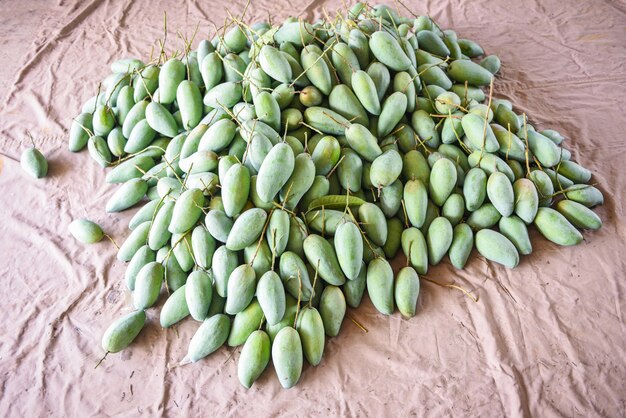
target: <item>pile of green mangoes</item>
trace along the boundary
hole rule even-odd
[[[130,233],[116,256],[127,265],[125,277],[135,311],[112,323],[101,340],[105,352],[117,352],[129,346],[146,323],[146,310],[154,307],[165,287],[167,296],[159,315],[163,329],[189,318],[200,323],[183,362],[197,362],[225,344],[242,347],[237,371],[242,385],[249,388],[266,367],[271,357],[281,385],[288,389],[298,382],[305,358],[313,367],[321,362],[326,338],[338,335],[348,307],[358,307],[366,290],[377,311],[390,316],[396,308],[407,318],[415,315],[421,276],[447,256],[454,267],[463,269],[474,247],[484,258],[514,269],[521,256],[533,252],[527,228],[532,225],[551,242],[570,246],[582,242],[581,229],[599,229],[602,220],[588,208],[603,203],[603,195],[590,183],[591,172],[574,161],[562,144],[564,137],[554,130],[537,131],[525,116],[514,112],[511,102],[492,97],[492,84],[501,64],[494,54],[485,57],[480,45],[441,28],[428,17],[403,18],[391,7],[356,3],[343,17],[311,23],[292,17],[280,25],[234,23],[210,41],[203,39],[195,50],[145,63],[137,59],[116,60],[98,95],[88,100],[70,127],[69,146],[74,153],[86,148],[93,159],[108,170],[106,181],[120,186],[105,205],[108,213],[143,205],[130,221]],[[70,225],[70,232],[82,242],[98,242],[105,234],[97,224],[81,218]],[[407,265],[396,274],[389,263],[402,249]]]

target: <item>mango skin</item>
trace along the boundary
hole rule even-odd
[[[436,217],[431,223],[428,229],[427,233],[428,255],[429,261],[431,265],[437,265],[443,258],[449,249],[453,239],[453,228],[449,220],[444,217]]]
[[[186,299],[186,285],[183,285],[172,293],[168,298],[162,308],[160,314],[160,323],[163,328],[168,328],[185,318],[190,314]]]
[[[313,307],[308,307],[300,310],[297,321],[297,330],[301,338],[304,356],[312,366],[317,366],[321,361],[323,355],[325,344],[325,332],[322,318],[318,310]]]
[[[301,375],[303,363],[303,355],[301,339],[297,331],[289,325],[279,331],[274,340],[272,346],[272,357],[274,366],[280,383],[283,388],[288,389],[294,386],[298,381]]]
[[[314,269],[318,270],[319,276],[329,284],[338,286],[345,283],[345,279],[334,250],[330,243],[325,239],[318,235],[312,234],[307,237],[304,242],[304,252],[309,263]]]
[[[388,261],[382,258],[376,258],[369,263],[367,270],[367,287],[368,293],[373,304],[378,311],[386,315],[393,315],[394,305],[394,278],[392,269]]]
[[[138,335],[145,324],[146,316],[145,312],[142,310],[137,310],[118,319],[109,326],[103,335],[102,340],[102,348],[108,353],[116,353],[127,347]]]
[[[344,318],[347,306],[345,297],[340,288],[335,286],[326,286],[322,293],[319,306],[319,311],[323,324],[326,335],[330,337],[334,337],[338,335]]]
[[[410,265],[420,274],[426,274],[428,270],[428,249],[425,238],[421,230],[415,227],[411,227],[404,230],[402,234],[401,241],[403,252],[409,261]]]
[[[513,188],[515,201],[514,206],[514,211],[516,215],[528,224],[532,223],[536,215],[539,204],[539,198],[536,186],[530,179],[522,178],[515,181]]]
[[[463,194],[465,201],[466,209],[471,212],[476,210],[481,207],[486,197],[487,175],[481,168],[475,167],[467,171],[463,186]]]
[[[582,234],[560,213],[553,209],[543,207],[538,209],[537,215],[534,220],[534,224],[542,235],[549,240],[557,244],[564,246],[570,246],[579,244],[583,239]]]
[[[346,301],[347,305],[353,308],[357,308],[359,306],[366,287],[366,273],[367,269],[366,265],[362,260],[360,270],[358,275],[355,279],[346,281],[342,288]]]
[[[486,69],[480,66],[480,65],[468,60],[454,60],[448,67],[448,74],[450,78],[457,82],[462,83],[466,81],[471,85],[478,86],[484,86],[489,85],[494,75]]]
[[[48,172],[48,163],[45,157],[38,149],[33,147],[26,150],[22,153],[20,162],[22,169],[35,178],[41,178],[46,176]]]
[[[583,185],[575,185],[570,187],[566,191],[565,196],[569,199],[582,204],[587,207],[592,207],[603,204],[604,202],[603,194],[597,188],[593,186]]]
[[[263,372],[269,363],[271,346],[269,336],[263,330],[257,330],[252,333],[246,341],[241,352],[238,363],[238,378],[243,386],[249,389]]]
[[[259,328],[263,320],[263,312],[257,300],[254,300],[243,310],[235,315],[232,322],[227,342],[229,346],[234,347],[244,344],[250,334]],[[228,304],[228,298],[226,302]]]
[[[489,177],[487,184],[487,195],[494,206],[503,217],[508,217],[513,213],[514,207],[514,192],[512,184],[504,174],[499,172],[494,172]]]
[[[223,314],[217,314],[205,320],[200,326],[192,338],[189,345],[187,357],[191,362],[195,362],[211,354],[223,345],[226,341],[228,337],[230,328],[230,320],[228,316]]]
[[[474,246],[474,235],[470,226],[464,222],[455,226],[453,230],[453,238],[448,253],[449,258],[453,266],[458,269],[462,269],[465,265]]]
[[[509,217],[502,217],[499,222],[499,231],[514,244],[520,254],[527,255],[532,252],[532,247],[526,225],[519,217],[513,215]]]
[[[503,235],[490,229],[482,229],[476,233],[475,242],[478,252],[487,259],[503,265],[511,269],[517,266],[519,262],[519,254],[513,243]]]
[[[411,267],[407,266],[400,270],[396,278],[394,291],[395,301],[399,311],[404,316],[408,318],[415,316],[416,308],[420,290],[420,283],[418,273]]]
[[[571,200],[560,200],[556,206],[556,210],[566,217],[566,219],[576,227],[581,228],[595,230],[599,229],[602,225],[602,221],[598,215],[593,212],[593,211],[582,204]]]
[[[363,242],[360,231],[355,223],[351,222],[346,222],[339,225],[336,230],[334,238],[334,245],[338,261],[341,268],[348,280],[352,280],[357,277],[361,268],[361,264],[363,256]]]
[[[99,225],[93,222],[86,219],[77,219],[70,224],[68,228],[71,234],[79,241],[83,243],[90,244],[101,241],[100,240],[104,237],[104,233]]]

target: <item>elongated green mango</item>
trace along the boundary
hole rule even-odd
[[[312,153],[312,158],[316,168],[316,175],[327,175],[335,166],[338,162],[340,157],[340,145],[336,138],[329,136],[325,136],[317,143]]]
[[[402,174],[405,180],[420,180],[424,185],[428,184],[430,176],[430,167],[428,164],[426,159],[423,154],[416,150],[411,150],[404,155],[403,162]],[[412,128],[407,126],[408,130]]]
[[[159,75],[159,102],[162,104],[170,104],[175,101],[177,89],[180,83],[185,79],[186,71],[185,63],[176,58],[171,58],[161,68]]]
[[[555,209],[562,214],[571,224],[578,228],[597,230],[602,226],[602,219],[590,209],[584,205],[575,201],[566,199],[558,202]]]
[[[227,297],[228,289],[228,284],[230,276],[235,269],[239,265],[239,261],[237,253],[230,250],[225,246],[218,247],[213,256],[212,263],[212,270],[214,277],[215,289],[217,294],[222,297]]]
[[[68,227],[70,233],[79,241],[83,243],[90,244],[101,241],[100,240],[104,237],[104,233],[101,227],[97,224],[89,220],[85,219],[77,219],[72,221]]]
[[[170,201],[171,202],[165,202],[158,210],[154,218],[148,237],[148,245],[154,252],[167,245],[172,235],[168,228],[171,222],[172,216],[174,209],[175,203]]]
[[[392,132],[395,127],[400,121],[406,112],[408,103],[407,99],[407,95],[402,92],[395,92],[388,96],[386,100],[384,101],[380,115],[378,119],[378,133],[382,138]]]
[[[537,212],[539,202],[539,198],[536,186],[531,180],[523,178],[517,180],[513,185],[514,197],[515,197],[514,212],[520,218],[527,224],[532,223]]]
[[[212,52],[205,56],[200,62],[200,72],[207,92],[210,90],[221,82],[223,77],[223,69],[222,62],[220,57],[217,52]]]
[[[411,62],[396,39],[390,34],[384,31],[377,31],[370,37],[369,44],[370,49],[377,60],[384,64],[395,71],[407,71],[411,66]]]
[[[438,35],[433,32],[429,30],[420,30],[416,35],[420,49],[424,50],[430,53],[443,58],[450,56],[450,51],[444,42]]]
[[[357,97],[347,85],[343,84],[338,84],[332,89],[328,99],[330,109],[331,109],[347,119],[364,126],[368,125],[368,119],[367,114]]]
[[[130,291],[134,290],[137,275],[141,269],[147,264],[156,260],[156,253],[152,250],[146,245],[144,245],[138,249],[133,256],[130,261],[125,272],[125,281],[127,286]]]
[[[90,134],[87,132],[93,129],[91,113],[81,113],[74,119],[72,121],[69,133],[69,150],[72,152],[77,152],[83,149],[87,144]]]
[[[458,43],[461,49],[462,53],[470,58],[474,58],[484,54],[483,49],[475,42],[468,39],[458,39]]]
[[[279,273],[285,287],[285,290],[296,299],[300,294],[300,300],[305,301],[310,300],[313,287],[305,264],[298,254],[290,251],[286,251],[281,255],[279,263]]]
[[[319,235],[312,234],[307,237],[304,242],[303,247],[306,257],[309,263],[318,273],[320,277],[330,284],[338,286],[346,282],[334,250],[330,243]]]
[[[523,220],[513,214],[511,217],[502,217],[499,222],[499,232],[509,239],[513,243],[520,254],[527,255],[532,252],[532,247],[526,225]]]
[[[453,229],[449,220],[444,217],[438,217],[433,220],[429,226],[426,238],[428,246],[428,257],[431,265],[436,265],[441,261],[448,251],[453,239]]]
[[[253,208],[242,213],[235,221],[226,242],[226,247],[233,251],[237,251],[242,250],[246,247],[257,241],[263,230],[267,217],[265,210],[258,208]]]
[[[187,285],[183,285],[175,291],[168,297],[161,310],[160,315],[160,323],[163,328],[168,328],[182,320],[190,314],[186,299],[186,289]]]
[[[488,229],[482,229],[476,233],[475,242],[478,252],[487,259],[503,265],[509,268],[513,268],[517,266],[519,262],[519,254],[513,243],[503,235],[495,231]]]
[[[317,366],[321,361],[325,345],[325,337],[324,326],[321,315],[317,309],[312,307],[307,307],[300,311],[296,327],[301,339],[304,356],[312,366]]]
[[[372,162],[383,153],[378,143],[377,138],[364,126],[354,123],[356,124],[350,124],[345,131],[345,136],[348,143],[353,150],[366,160]]]
[[[292,72],[289,63],[279,50],[269,45],[263,45],[259,54],[259,63],[264,72],[272,78],[281,82],[282,83],[289,83],[292,78]]]
[[[552,141],[548,138],[532,130],[528,130],[528,141],[529,149],[537,159],[541,163],[543,167],[553,167],[557,165],[561,158],[561,152],[559,147]]]
[[[415,316],[418,298],[420,290],[420,283],[418,274],[412,267],[408,266],[401,269],[398,273],[395,281],[394,294],[396,304],[401,314],[406,317],[411,317]]]
[[[203,99],[204,104],[214,109],[231,108],[241,100],[242,96],[242,87],[240,83],[234,82],[225,82],[219,84],[208,90]]]
[[[460,83],[468,82],[470,85],[479,86],[485,86],[490,84],[493,74],[481,66],[469,60],[454,60],[448,67],[448,75],[454,80]]]
[[[500,145],[496,138],[490,125],[485,120],[485,119],[478,115],[473,113],[469,113],[462,117],[461,121],[464,133],[468,139],[476,149],[483,149],[487,152],[493,153],[500,149]]]
[[[216,246],[215,239],[210,234],[204,225],[197,225],[192,232],[191,241],[192,251],[197,265],[202,269],[207,270],[211,268],[212,258]]]
[[[202,210],[204,205],[204,195],[200,189],[188,189],[179,196],[174,207],[170,224],[168,228],[171,233],[184,233],[194,226],[202,214]]]
[[[176,99],[179,109],[183,128],[186,130],[190,130],[196,127],[201,121],[203,114],[203,99],[199,89],[197,83],[189,80],[184,80],[177,86]]]
[[[561,161],[557,168],[557,172],[578,184],[588,183],[591,178],[591,171],[585,168],[574,162],[570,161]]]
[[[263,330],[256,330],[248,337],[242,349],[238,362],[238,377],[242,385],[249,389],[258,378],[262,374],[270,360],[270,338]]]
[[[441,214],[450,221],[453,227],[460,222],[464,215],[465,211],[465,203],[462,195],[458,193],[452,193],[443,205]]]
[[[120,351],[127,347],[135,339],[142,329],[146,320],[146,314],[142,309],[128,314],[118,319],[111,324],[104,333],[102,339],[102,348],[108,353],[115,353]]]
[[[351,81],[353,90],[356,96],[364,108],[373,115],[379,115],[381,112],[380,100],[374,82],[368,73],[362,70],[353,72]]]
[[[382,211],[379,207],[372,203],[366,202],[359,207],[359,218],[363,229],[368,239],[378,246],[384,245],[387,239],[388,232],[384,213]]]
[[[322,57],[322,56],[316,49],[311,46],[305,46],[302,51],[301,56],[301,63],[306,75],[313,85],[319,89],[324,95],[329,95],[332,88],[332,80],[330,71],[326,62]]]
[[[340,114],[330,109],[317,106],[310,106],[304,112],[304,119],[307,124],[324,133],[332,135],[344,135],[349,123],[348,119],[347,119]]]
[[[440,138],[434,122],[427,111],[421,109],[414,112],[411,116],[411,124],[417,135],[418,142],[422,142],[431,147],[435,148],[439,146],[440,142]]]
[[[220,242],[225,243],[232,228],[234,221],[226,215],[222,210],[210,210],[205,219],[205,224],[210,235]]]
[[[302,372],[303,356],[302,343],[298,332],[289,325],[279,331],[274,340],[272,346],[272,359],[280,384],[286,389],[293,387],[298,381]]]
[[[264,160],[259,171],[257,179],[256,188],[258,194],[261,199],[268,202],[274,199],[282,187],[286,184],[294,170],[295,162],[295,158],[292,149],[285,143],[280,143],[275,145]]]
[[[193,272],[188,276],[186,284],[185,297],[186,304],[189,312],[194,319],[198,321],[202,321],[207,318],[213,295],[212,274],[199,270]]]
[[[189,345],[187,357],[191,362],[196,362],[214,352],[222,346],[227,340],[230,330],[230,320],[228,316],[223,314],[216,314],[203,321],[192,338]]]
[[[359,273],[355,279],[349,280],[342,286],[342,290],[345,296],[346,302],[349,307],[355,308],[359,306],[366,287],[366,276],[367,268],[365,263],[361,261],[361,267]]]
[[[234,164],[226,173],[225,177],[221,181],[222,199],[224,206],[224,211],[227,216],[231,217],[240,214],[247,201],[250,190],[250,173],[248,168],[241,164]]]
[[[489,177],[487,184],[487,195],[490,201],[503,217],[508,217],[513,213],[515,201],[513,186],[505,174],[498,172],[494,172]]]
[[[404,200],[405,208],[408,218],[408,219],[412,226],[419,228],[423,225],[426,217],[426,212],[428,204],[428,189],[421,180],[410,180],[405,183],[404,190]]]
[[[368,293],[373,304],[378,311],[386,315],[392,315],[394,307],[394,277],[392,269],[388,261],[383,258],[376,258],[369,263],[367,271],[367,287]]]
[[[249,305],[253,298],[256,288],[256,276],[255,272],[251,266],[247,264],[243,264],[233,270],[228,280],[227,300],[226,298],[225,312],[232,315],[236,314],[244,310]]]
[[[443,205],[455,187],[457,182],[457,170],[453,162],[445,158],[442,158],[436,161],[431,170],[429,184],[429,193],[434,203],[439,206],[443,206]]]
[[[542,207],[538,209],[537,215],[534,220],[534,224],[543,236],[554,243],[565,246],[577,245],[583,240],[583,236],[567,219],[567,218],[557,211],[550,208]]]
[[[228,345],[232,347],[238,346],[244,344],[246,340],[254,331],[259,329],[263,321],[263,312],[257,300],[253,300],[246,308],[236,314],[233,320],[228,340]],[[228,297],[225,305],[228,306]]]
[[[340,288],[335,286],[326,286],[322,292],[319,307],[319,311],[323,324],[324,330],[327,336],[334,337],[338,335],[345,316],[346,308],[346,300]]]
[[[173,246],[172,252],[182,270],[188,272],[193,268],[195,264],[194,257],[192,252],[191,243],[191,233],[174,233],[171,239]]]
[[[128,181],[123,184],[117,190],[109,200],[106,205],[106,212],[108,213],[119,212],[131,207],[140,201],[146,194],[148,187],[146,181],[136,178]]]
[[[453,237],[452,242],[448,251],[448,255],[453,266],[458,269],[463,269],[474,246],[474,235],[470,226],[464,222],[455,226],[453,232]]]
[[[574,185],[567,188],[565,194],[568,200],[569,199],[582,204],[587,207],[593,207],[604,203],[604,198],[602,192],[593,186],[585,185]]]
[[[356,279],[361,269],[361,264],[363,256],[363,241],[359,229],[355,223],[351,222],[344,222],[338,226],[334,236],[334,244],[337,257],[340,266],[346,277],[350,280]]]
[[[155,102],[150,102],[146,108],[145,113],[146,119],[150,127],[158,133],[164,136],[173,137],[177,135],[178,131],[177,124],[169,110],[159,103]]]
[[[133,292],[133,305],[136,309],[141,310],[151,307],[157,301],[164,277],[164,268],[160,263],[152,262],[144,266],[138,273],[135,283],[135,288]]]
[[[268,271],[260,277],[257,286],[256,293],[258,302],[262,309],[268,324],[270,325],[274,325],[281,321],[285,313],[286,306],[285,291],[283,284],[278,274],[273,271]]]
[[[424,235],[418,228],[412,227],[404,230],[402,234],[401,241],[403,252],[409,261],[410,265],[420,274],[426,274],[428,269],[428,249]]]
[[[372,163],[370,171],[370,179],[373,186],[377,188],[387,187],[397,180],[401,173],[402,167],[402,158],[399,153],[399,152],[393,149],[389,149],[376,158]]]

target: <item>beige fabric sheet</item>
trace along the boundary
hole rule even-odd
[[[101,334],[111,321],[128,311],[128,295],[122,281],[125,265],[115,259],[116,249],[107,241],[86,247],[69,237],[67,226],[74,218],[87,217],[99,222],[118,241],[124,240],[132,211],[107,216],[103,207],[115,187],[104,183],[104,173],[85,153],[69,154],[66,143],[68,126],[84,100],[95,94],[98,81],[104,78],[113,59],[131,55],[147,57],[161,31],[163,10],[168,13],[170,47],[182,48],[173,30],[191,33],[198,22],[200,35],[207,36],[226,18],[226,8],[240,13],[245,2],[153,1],[0,0],[0,275],[3,290],[0,299],[0,409],[1,416],[279,416],[543,416],[625,416],[626,399],[626,280],[624,203],[625,189],[626,6],[616,0],[442,1],[406,2],[418,14],[430,13],[440,24],[476,41],[502,59],[503,69],[496,83],[496,96],[511,99],[518,111],[526,111],[537,128],[554,128],[565,134],[574,158],[594,171],[594,181],[605,194],[606,204],[596,211],[605,220],[601,231],[585,233],[585,242],[574,248],[561,248],[533,233],[534,252],[513,271],[487,263],[475,253],[465,271],[455,271],[447,261],[428,272],[431,279],[463,286],[481,299],[475,303],[458,291],[423,282],[418,315],[409,320],[377,314],[369,301],[348,313],[370,331],[365,333],[347,319],[339,336],[328,341],[323,361],[318,367],[305,366],[300,383],[292,390],[281,389],[271,365],[251,390],[245,390],[236,379],[236,363],[240,349],[224,348],[198,364],[170,369],[183,357],[197,324],[190,320],[168,331],[161,330],[155,310],[150,311],[148,325],[129,350],[110,356],[97,370]],[[249,22],[273,16],[277,22],[291,15],[316,18],[341,6],[340,1],[253,0],[248,12]],[[31,131],[50,162],[50,176],[38,182],[19,169],[20,151],[29,144],[25,130]]]

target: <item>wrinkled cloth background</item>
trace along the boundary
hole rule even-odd
[[[288,414],[292,416],[624,416],[626,400],[625,270],[624,173],[626,119],[623,110],[626,93],[626,7],[617,0],[579,1],[574,0],[407,2],[416,14],[430,14],[441,25],[477,42],[502,59],[503,68],[497,79],[494,96],[510,99],[539,129],[554,128],[565,134],[574,159],[589,167],[607,202],[596,210],[605,223],[599,232],[585,232],[585,241],[574,249],[555,246],[532,231],[534,251],[513,271],[486,262],[474,252],[466,270],[456,271],[447,261],[429,271],[428,278],[465,287],[481,298],[475,303],[460,292],[423,281],[418,316],[409,320],[378,315],[368,300],[348,314],[369,330],[366,334],[347,318],[338,337],[328,340],[324,357],[319,367],[305,366],[298,386],[288,391],[281,389],[271,365],[250,391],[238,383],[235,366],[241,349],[224,348],[196,365],[170,368],[184,357],[197,324],[190,320],[165,332],[158,324],[158,310],[150,309],[149,322],[132,347],[121,353],[109,356],[98,369],[93,368],[103,353],[100,344],[101,333],[115,319],[128,311],[129,296],[123,284],[124,264],[115,259],[116,250],[107,240],[87,247],[71,238],[66,227],[74,218],[87,217],[99,223],[120,243],[127,234],[126,224],[135,211],[106,215],[103,206],[116,187],[103,182],[105,173],[84,153],[67,152],[67,130],[83,101],[93,95],[113,60],[130,55],[146,58],[162,33],[163,10],[168,12],[169,50],[183,47],[174,30],[190,34],[199,22],[199,36],[208,37],[227,17],[225,7],[239,14],[246,3],[238,0],[217,4],[197,1],[19,1],[0,0],[0,274],[4,294],[0,298],[0,416],[118,416],[155,415],[230,416]],[[247,15],[248,23],[271,16],[278,22],[290,15],[316,19],[341,7],[340,1],[253,0]],[[25,131],[30,130],[51,164],[48,177],[37,182],[19,168],[19,154],[29,143]]]

